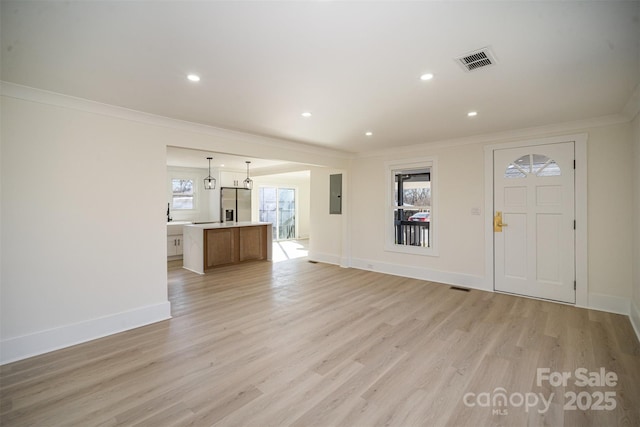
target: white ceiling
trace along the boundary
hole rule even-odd
[[[242,157],[226,154],[169,146],[167,149],[167,166],[185,167],[206,169],[210,166],[206,157],[212,157],[211,168],[220,168],[225,170],[246,171],[247,166],[245,162],[251,161],[250,168],[250,172],[255,172],[260,169],[290,166],[292,164],[287,162],[249,157]]]
[[[565,122],[621,113],[640,80],[640,2],[607,1],[529,2],[430,2],[347,2],[343,1],[249,2],[126,1],[46,2],[1,1],[2,80],[173,118],[348,151],[359,152]],[[452,58],[484,46],[490,46],[498,59],[498,65],[466,74]],[[201,75],[200,83],[188,82],[185,77],[191,72]],[[422,82],[418,77],[427,71],[436,74],[432,81]],[[312,118],[301,118],[302,111],[312,111]],[[473,119],[465,115],[471,110],[479,111]]]

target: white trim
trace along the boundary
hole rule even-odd
[[[349,168],[345,170],[341,170],[342,176],[342,190],[341,194],[342,212],[341,231],[342,239],[340,263],[339,265],[344,268],[349,268],[351,265],[351,233],[350,220],[351,216],[350,201],[350,194],[351,176],[349,172],[351,169],[352,164],[349,164]]]
[[[82,343],[172,318],[171,317],[170,303],[167,301],[162,303],[135,309],[52,329],[46,330],[23,336],[3,340],[0,344],[0,365],[16,361]]]
[[[587,307],[588,299],[588,230],[587,207],[587,132],[578,134],[565,135],[486,145],[484,149],[485,185],[485,286],[489,289],[494,289],[494,257],[493,224],[493,152],[498,149],[512,148],[550,144],[574,141],[576,163],[575,178],[575,212],[577,225],[575,234],[576,250],[575,254],[576,264],[576,306]]]
[[[630,302],[630,311],[629,316],[630,320],[635,332],[638,339],[640,342],[640,307],[638,307],[632,299]]]
[[[437,229],[438,219],[438,160],[437,156],[424,157],[389,161],[384,162],[385,167],[386,193],[384,247],[384,251],[436,257],[439,256],[438,233]],[[430,168],[431,201],[430,218],[436,226],[430,228],[429,232],[432,246],[427,248],[395,244],[395,236],[393,231],[395,200],[393,196],[394,192],[392,171],[398,169],[411,169],[414,168]]]
[[[202,213],[202,192],[205,191],[201,182],[200,174],[189,168],[179,168],[182,170],[179,170],[175,167],[167,167],[167,186],[168,198],[172,214],[173,213],[180,213],[184,215],[177,215],[180,216],[192,216],[196,217]],[[189,209],[181,209],[173,207],[173,192],[172,188],[174,179],[181,179],[193,181],[193,208]]]
[[[340,266],[344,260],[339,256],[337,255],[318,252],[309,251],[308,256],[309,261],[324,263],[329,264],[336,265]]]
[[[278,191],[281,189],[294,190],[295,211],[294,216],[295,222],[294,226],[296,234],[293,239],[287,239],[285,240],[275,239],[271,242],[279,242],[281,241],[303,239],[298,233],[300,229],[299,226],[299,186],[297,185],[278,184],[260,183],[255,189],[259,190],[262,188],[276,188],[276,228],[279,232],[279,203]],[[257,213],[259,218],[260,206],[260,191],[256,196],[258,200]]]
[[[622,114],[617,114],[588,119],[565,123],[541,126],[480,135],[475,135],[467,137],[454,139],[448,139],[401,146],[392,148],[376,150],[369,150],[356,153],[356,158],[385,157],[403,155],[410,155],[418,151],[428,149],[449,148],[468,145],[496,143],[508,143],[516,140],[529,139],[557,134],[565,134],[579,132],[589,128],[593,128],[613,125],[622,123],[626,123],[630,121],[628,113]]]
[[[360,270],[373,271],[391,275],[423,280],[438,283],[458,286],[492,292],[494,290],[485,288],[484,279],[482,276],[436,270],[426,268],[411,266],[388,263],[378,261],[355,258],[352,261],[352,267]]]
[[[345,160],[353,157],[353,153],[283,139],[255,135],[167,117],[152,114],[53,92],[4,81],[0,81],[0,94],[3,96],[66,108],[153,125],[214,136],[225,140],[227,145],[234,141],[272,147],[299,153],[318,155],[336,159]],[[178,147],[187,146],[193,148],[189,142],[186,146],[177,140],[173,145]],[[250,155],[253,153],[247,152],[242,154]]]
[[[630,310],[630,300],[627,298],[602,294],[596,293],[589,293],[588,298],[589,302],[586,308],[596,310],[607,312],[620,314],[629,316]]]
[[[585,307],[588,302],[588,213],[587,195],[588,193],[587,156],[587,134],[578,135],[574,138],[576,167],[575,172],[575,216],[576,222],[575,245],[576,273],[576,306],[581,307]]]

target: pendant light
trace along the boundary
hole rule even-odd
[[[249,161],[244,162],[247,164],[247,178],[243,181],[244,185],[244,188],[251,190],[253,186],[253,181],[250,179],[249,174],[249,165],[251,162]]]
[[[211,176],[211,163],[212,157],[207,157],[207,158],[209,162],[209,174],[204,180],[204,186],[205,190],[210,190],[215,189],[216,185],[216,179]]]

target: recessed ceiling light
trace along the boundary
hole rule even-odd
[[[188,76],[187,74],[187,79],[193,82],[198,82],[200,81],[200,77],[198,75],[194,74],[189,74]]]
[[[220,167],[224,167],[226,165],[222,164],[221,163]]]
[[[364,134],[367,136],[371,136],[374,134],[370,131],[368,131]]]
[[[475,111],[471,111],[467,113],[468,118],[469,117],[472,117],[477,116],[478,113]]]
[[[301,115],[306,118],[308,118],[312,116],[311,112],[303,112]]]
[[[434,75],[431,73],[426,73],[420,76],[421,81],[422,80],[425,81],[433,79]]]

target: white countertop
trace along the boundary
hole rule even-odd
[[[217,223],[195,224],[190,224],[184,225],[184,228],[199,229],[211,229],[228,228],[247,227],[252,226],[271,225],[271,223],[265,222],[260,222],[247,221],[243,222],[231,222]]]

